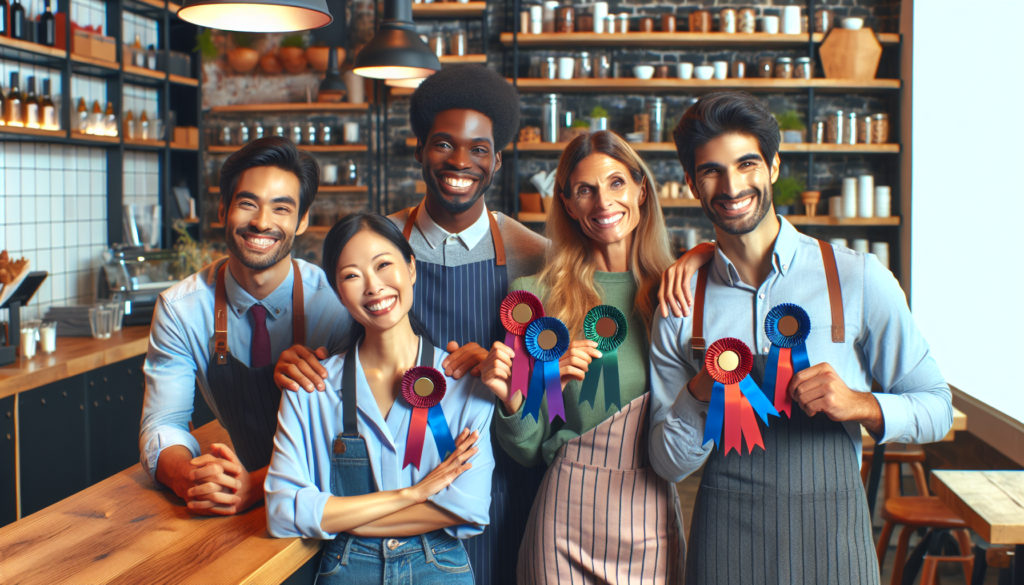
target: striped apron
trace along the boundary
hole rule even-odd
[[[773,418],[769,427],[757,420],[766,449],[754,449],[751,454],[725,456],[714,446],[705,466],[693,512],[686,569],[686,583],[701,584],[878,584],[879,570],[872,540],[870,519],[855,446],[843,425],[823,415],[811,417],[795,404],[790,417]],[[843,343],[844,333],[841,292],[832,246],[822,242],[821,246],[832,311],[832,342]],[[694,304],[693,347],[703,349],[703,301],[708,274],[708,264],[699,271]],[[755,355],[751,378],[761,387],[767,356]]]
[[[236,454],[246,470],[253,471],[269,465],[273,449],[273,438],[277,428],[277,415],[282,393],[273,380],[274,364],[259,368],[247,367],[230,353],[227,341],[227,310],[225,280],[226,261],[218,269],[215,292],[215,345],[207,371],[207,381],[222,424],[229,434]],[[293,344],[305,345],[305,325],[303,288],[299,265],[293,259],[293,296],[292,300]]]
[[[507,294],[509,285],[503,241],[494,216],[488,212],[491,234],[495,249],[495,261],[487,260],[452,267],[416,260],[417,275],[412,312],[423,325],[434,344],[443,347],[454,339],[460,346],[474,341],[488,350],[494,342],[504,339],[505,331],[500,321],[500,304]],[[525,468],[513,460],[496,441],[492,441],[495,468],[492,478],[491,502],[489,511],[490,525],[479,535],[464,541],[474,573],[477,585],[515,584],[516,557],[526,526],[526,518],[522,511],[530,508],[544,472],[543,466]],[[403,232],[408,241],[416,220],[419,207],[409,208]]]
[[[564,444],[551,463],[529,517],[527,534],[519,553],[519,583],[679,583],[685,549],[678,496],[673,484],[658,476],[650,466],[647,450],[648,441],[649,393],[645,393],[590,431]]]

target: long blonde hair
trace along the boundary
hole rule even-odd
[[[645,163],[623,139],[608,130],[580,135],[568,144],[561,156],[556,172],[553,206],[548,215],[545,234],[551,243],[538,283],[545,292],[544,306],[546,314],[556,317],[564,322],[574,338],[582,338],[583,321],[587,311],[601,302],[594,280],[596,261],[589,238],[584,234],[578,221],[571,217],[566,208],[566,199],[570,193],[569,182],[571,174],[581,160],[594,153],[606,155],[626,165],[633,182],[642,185],[646,183],[647,195],[639,207],[640,220],[631,237],[629,268],[637,285],[637,293],[632,314],[643,322],[646,331],[645,340],[649,339],[650,327],[657,305],[656,297],[662,274],[674,261],[653,175]]]

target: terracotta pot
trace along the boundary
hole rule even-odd
[[[228,63],[233,70],[239,73],[247,73],[253,70],[260,59],[258,52],[249,48],[237,47],[227,53]]]
[[[264,73],[272,75],[280,73],[282,70],[282,66],[276,54],[272,52],[268,52],[260,58],[260,66]]]
[[[329,53],[329,47],[310,47],[306,49],[305,56],[308,61],[310,66],[315,70],[321,72],[326,72],[328,67]],[[346,51],[342,48],[337,48],[337,55],[339,65],[344,62]]]
[[[278,49],[278,57],[281,63],[288,72],[294,74],[300,73],[306,70],[308,63],[303,49],[295,47],[283,47]]]

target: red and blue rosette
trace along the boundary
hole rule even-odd
[[[764,423],[768,424],[768,415],[778,416],[778,413],[749,375],[753,365],[753,356],[748,346],[736,338],[724,338],[712,343],[706,352],[704,367],[714,381],[712,396],[706,422],[703,444],[713,440],[726,456],[733,448],[742,456],[742,438],[746,443],[749,454],[755,445],[765,448],[761,434],[754,415],[755,410]]]
[[[559,360],[568,349],[570,341],[568,329],[559,319],[551,317],[542,317],[533,321],[527,328],[524,338],[526,349],[537,362],[534,367],[521,419],[530,414],[535,420],[539,420],[539,411],[545,388],[549,413],[549,422],[553,422],[557,415],[566,421],[559,370]]]
[[[501,321],[507,332],[505,340],[505,344],[513,350],[515,356],[512,361],[512,373],[510,389],[510,397],[520,391],[523,395],[524,399],[528,397],[528,389],[530,374],[530,370],[533,366],[533,359],[526,349],[524,338],[528,326],[537,319],[545,316],[542,303],[538,297],[528,291],[513,291],[506,296],[500,307],[500,313]]]
[[[408,370],[403,377],[401,385],[402,395],[413,408],[407,439],[403,469],[411,464],[418,470],[425,438],[426,426],[430,427],[439,456],[442,461],[451,453],[455,451],[455,444],[440,403],[446,392],[446,379],[441,372],[432,367],[418,366]]]
[[[605,410],[614,405],[621,408],[619,369],[618,370],[617,348],[625,341],[628,329],[625,315],[618,308],[608,305],[600,305],[590,310],[585,317],[583,325],[584,336],[588,339],[597,342],[597,349],[602,352],[602,358],[592,361],[581,387],[579,403],[589,402],[592,409],[596,400],[597,387],[603,370],[604,378]]]
[[[769,312],[765,320],[765,332],[771,346],[765,371],[763,386],[764,393],[774,397],[774,405],[777,411],[791,417],[792,397],[788,392],[788,386],[793,376],[798,372],[810,367],[807,349],[805,343],[811,328],[809,316],[802,308],[795,304],[785,303],[776,306]]]

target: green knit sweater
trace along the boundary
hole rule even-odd
[[[579,404],[581,383],[574,380],[565,387],[563,395],[567,420],[563,424],[560,418],[549,424],[546,397],[542,403],[539,421],[535,421],[531,415],[521,419],[522,411],[508,416],[501,404],[497,405],[495,416],[495,430],[498,442],[517,461],[525,466],[534,466],[542,461],[549,465],[559,448],[567,442],[593,429],[618,411],[617,407],[605,408],[604,377],[603,371],[593,408],[587,403]],[[621,402],[623,406],[648,391],[648,378],[649,350],[643,321],[632,313],[637,289],[631,272],[614,273],[596,272],[594,278],[602,304],[615,306],[627,316],[628,335],[618,351]],[[510,291],[523,290],[536,294],[543,302],[544,296],[538,285],[536,276],[518,278],[510,285]],[[581,308],[582,312],[588,311],[591,307]]]

